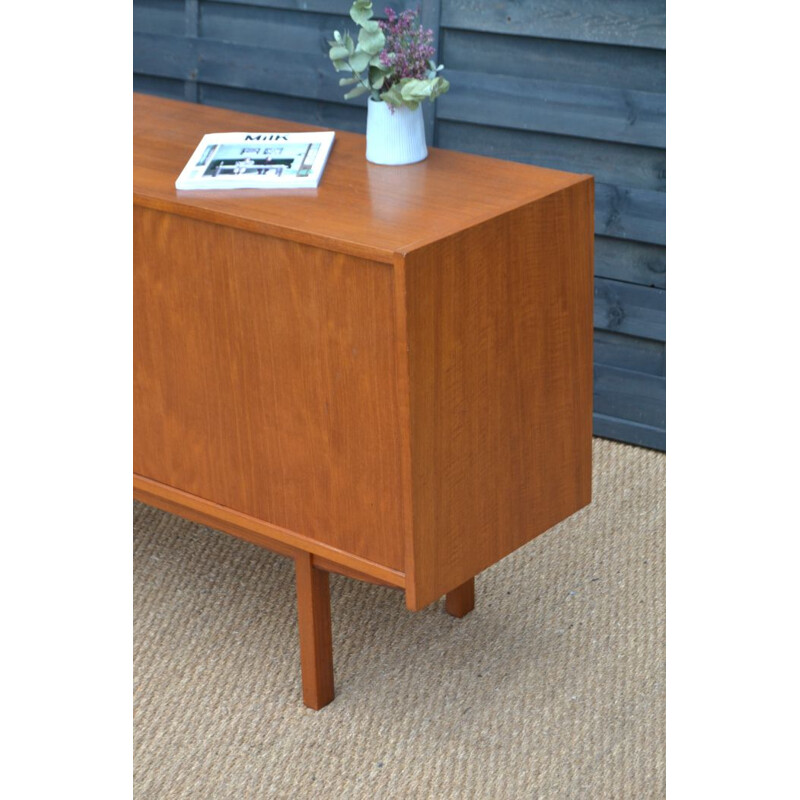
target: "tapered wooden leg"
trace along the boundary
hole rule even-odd
[[[303,695],[305,705],[317,711],[333,700],[334,690],[329,581],[328,573],[313,567],[310,554],[303,553],[295,558],[297,596]]]
[[[445,606],[447,613],[455,617],[461,618],[474,609],[474,577],[470,579],[450,592],[446,594]]]

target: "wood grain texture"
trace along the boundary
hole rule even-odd
[[[452,70],[447,73],[452,89],[436,101],[438,118],[479,124],[498,125],[501,120],[504,127],[600,139],[654,147],[665,147],[665,94],[582,84],[575,84],[514,76]]]
[[[371,569],[371,564],[365,565],[370,571],[355,569],[344,564],[341,559],[333,560],[319,555],[312,555],[312,563],[315,568],[365,582],[397,589],[404,589],[404,577],[401,573],[383,570],[379,573],[375,570]],[[380,573],[384,577],[378,577]]]
[[[664,428],[655,427],[616,417],[610,417],[597,412],[594,416],[593,427],[594,435],[600,437],[619,441],[662,451],[666,451],[666,432]]]
[[[441,0],[426,0],[418,6],[420,26],[432,32],[431,43],[437,64],[443,63],[441,56],[442,50],[440,36]],[[436,131],[436,113],[434,104],[426,102],[422,104],[425,128],[426,142],[432,145],[437,144]]]
[[[661,245],[666,244],[666,192],[629,188],[597,183],[595,188],[596,198],[595,228],[599,235]]]
[[[301,552],[311,553],[314,566],[327,571],[332,571],[365,581],[401,588],[405,586],[404,573],[364,559],[308,537],[225,507],[213,502],[135,474],[133,480],[134,498],[150,505],[235,536],[249,542],[284,555],[294,557]]]
[[[403,571],[402,522],[400,506],[399,435],[395,386],[392,271],[386,266],[302,245],[138,207],[134,214],[134,472],[395,570]]]
[[[567,169],[593,175],[595,179],[595,227],[598,241],[608,241],[607,237],[623,239],[632,243],[615,249],[615,261],[629,262],[637,258],[637,242],[661,244],[665,243],[665,151],[657,148],[633,147],[614,142],[590,141],[570,137],[441,120],[438,124],[439,145],[465,152],[479,153],[557,169]],[[650,277],[629,273],[634,282],[645,283]],[[609,259],[599,258],[599,267],[607,267]],[[663,248],[661,260],[663,272]],[[600,274],[597,260],[596,271]]]
[[[178,34],[150,33],[134,33],[134,56],[133,65],[135,74],[183,80],[189,80],[196,67],[198,56],[198,40],[187,37],[183,30]]]
[[[666,252],[665,247],[627,242],[604,237],[595,237],[595,275],[599,277],[663,289],[666,289]]]
[[[615,417],[664,430],[666,425],[665,410],[666,381],[663,376],[652,375],[601,364],[594,364],[594,408],[597,413],[610,417]]]
[[[201,33],[200,16],[200,0],[185,0],[185,36],[190,39],[197,39]],[[184,96],[186,100],[194,103],[198,102],[199,96],[197,80],[199,72],[195,69],[190,72],[189,78],[185,84]]]
[[[594,435],[615,439],[661,450],[665,448],[666,406],[666,350],[663,342],[633,337],[608,331],[595,331],[594,400]]]
[[[296,11],[322,13],[329,14],[333,13],[347,25],[349,6],[346,2],[343,6],[335,0],[287,0],[214,0],[214,2],[223,5],[241,5],[273,9],[283,9]],[[390,4],[395,10],[416,9],[419,5],[419,0],[396,0]],[[374,18],[378,19],[385,18],[382,4],[376,4],[374,10]]]
[[[258,44],[203,38],[191,39],[184,35],[138,32],[134,34],[134,72],[169,77],[189,77],[205,83],[267,92],[281,86],[287,95],[334,102],[340,102],[345,91],[340,87],[327,55],[317,45],[324,35],[321,30],[316,36],[309,29],[300,31],[307,40],[306,47],[295,51],[286,49],[289,43],[281,40],[298,38],[267,24],[258,25],[243,19],[242,26]],[[237,36],[234,32],[234,38],[247,40],[251,37]],[[261,27],[266,28],[259,39],[258,32]],[[313,52],[309,53],[308,42],[313,45]]]
[[[664,191],[666,183],[666,162],[665,151],[659,148],[635,147],[621,143],[588,139],[572,136],[543,133],[462,122],[441,120],[437,125],[440,146],[458,150],[556,169],[592,174],[597,181],[614,186],[659,191]]]
[[[592,345],[592,181],[588,180],[482,224],[408,253],[405,259],[410,418],[413,529],[407,549],[407,605],[416,610],[456,587],[589,502],[591,490]]]
[[[527,35],[576,41],[601,42],[657,48],[665,48],[665,0],[583,0],[579,3],[569,0],[497,0],[488,4],[482,0],[443,0],[442,24],[448,27],[498,32],[513,35]]]
[[[482,72],[499,76],[510,75],[547,80],[560,80],[571,84],[580,83],[592,85],[664,93],[666,53],[662,50],[560,40],[535,36],[519,36],[479,31],[467,31],[451,28],[442,30],[440,61],[449,69]]]
[[[457,232],[467,223],[477,222],[552,193],[582,180],[578,175],[431,148],[427,160],[401,169],[370,164],[365,160],[365,137],[339,131],[319,188],[315,190],[178,192],[173,183],[204,133],[219,131],[308,130],[311,126],[137,94],[134,98],[134,204],[320,247],[389,264],[393,262],[394,253],[407,250],[417,242]]]
[[[663,289],[643,286],[598,277],[595,281],[595,295],[594,324],[596,329],[625,333],[634,336],[664,341],[666,336],[666,293]]]
[[[665,235],[665,0],[541,0],[499,0],[489,3],[472,0],[405,0],[391,4],[398,9],[421,7],[424,22],[439,40],[438,58],[453,86],[450,93],[424,109],[429,145],[594,175],[597,193],[595,229],[598,234],[596,275],[665,288],[648,272],[654,260],[643,248],[659,249],[662,266]],[[135,90],[168,97],[184,97],[208,105],[290,119],[303,126],[324,126],[363,134],[365,127],[365,97],[345,102],[326,53],[331,30],[352,27],[345,4],[317,0],[133,0],[133,61]],[[200,26],[192,26],[194,6],[200,10]],[[362,250],[359,255],[375,259],[375,254]],[[620,247],[601,246],[616,239]],[[376,16],[384,12],[376,3]]]
[[[159,96],[163,98],[175,100],[184,100],[184,82],[176,79],[135,74],[133,78],[133,88],[135,92]]]
[[[664,377],[666,373],[666,343],[624,335],[608,331],[595,331],[594,342],[594,358],[596,364],[603,364],[642,373]]]
[[[221,529],[309,552],[312,566],[342,565],[345,573],[406,587],[408,606],[415,610],[468,582],[474,575],[588,502],[590,489],[592,184],[590,177],[435,150],[422,167],[370,169],[363,156],[364,137],[339,134],[319,192],[175,192],[174,181],[200,133],[215,130],[292,130],[292,124],[155,98],[137,98],[134,146],[134,470],[154,498],[221,521]]]
[[[303,696],[304,704],[316,711],[334,700],[334,677],[329,584],[329,574],[313,567],[310,554],[302,553],[295,558],[296,582]]]
[[[209,106],[231,109],[242,113],[259,115],[268,109],[271,116],[289,120],[304,126],[363,134],[366,127],[366,107],[355,104],[333,103],[323,103],[313,99],[280,94],[276,91],[264,92],[220,86],[211,84],[200,84],[200,102]]]
[[[184,33],[186,28],[186,11],[184,2],[175,2],[175,0],[135,0],[132,7],[132,15],[133,31],[147,33],[160,33],[166,35],[180,35]]]

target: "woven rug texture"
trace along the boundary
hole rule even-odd
[[[134,795],[137,800],[317,799],[456,800],[642,800],[665,797],[665,454],[596,438],[593,447],[594,494],[592,504],[477,576],[475,610],[460,621],[445,614],[442,601],[416,614],[406,610],[401,592],[333,575],[331,581],[336,699],[319,713],[302,706],[293,563],[290,559],[137,502],[134,506]]]

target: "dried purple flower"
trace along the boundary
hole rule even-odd
[[[372,0],[354,0],[349,15],[361,27],[357,43],[350,34],[335,31],[331,41],[329,55],[336,71],[349,70],[353,76],[340,79],[339,86],[354,86],[343,96],[348,100],[369,92],[373,100],[385,102],[394,108],[405,107],[413,111],[425,100],[432,101],[449,90],[449,82],[438,74],[444,67],[434,62],[433,31],[419,24],[419,10],[398,13],[391,8],[385,8],[386,21],[372,20]]]
[[[393,69],[386,82],[386,89],[406,78],[425,79],[430,71],[429,61],[434,57],[435,51],[433,45],[433,31],[417,24],[419,11],[406,10],[399,14],[391,8],[385,8],[387,20],[379,22],[386,39],[383,51],[380,58],[382,66]]]

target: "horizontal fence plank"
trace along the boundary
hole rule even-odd
[[[495,0],[489,3],[478,0],[442,0],[442,26],[453,28],[490,31],[503,34],[535,36],[665,49],[665,0],[581,0]]]
[[[242,6],[247,6],[268,9],[292,10],[302,12],[322,13],[331,14],[331,9],[341,5],[344,9],[343,17],[348,15],[349,7],[331,0],[215,0],[219,5]]]
[[[609,45],[505,35],[481,32],[443,29],[438,59],[448,69],[593,85],[658,93],[665,93],[666,68],[664,51]]]
[[[171,99],[184,100],[185,86],[185,82],[181,80],[172,79],[134,73],[133,78],[133,91],[141,93],[154,95]]]
[[[564,170],[595,175],[595,222],[596,234],[658,245],[665,244],[665,196],[663,186],[664,152],[658,150],[562,137],[440,121],[438,125],[437,146]],[[603,182],[615,179],[622,183],[632,179],[660,188],[648,189]]]
[[[665,290],[601,278],[595,278],[594,297],[594,327],[599,329],[618,332],[659,341],[665,341]]]
[[[341,2],[334,0],[214,0],[218,3],[228,5],[243,5],[271,9],[291,10],[316,13],[337,14],[343,19],[349,19],[349,11],[351,4],[348,0]],[[388,4],[397,11],[409,9],[415,9],[425,0],[391,0]],[[373,12],[375,19],[384,18],[384,7],[382,3],[376,3]]]
[[[662,246],[646,244],[596,236],[595,241],[595,276],[660,288],[666,288],[666,249]]]
[[[539,81],[462,72],[450,72],[451,90],[437,101],[439,119],[474,123],[611,141],[663,147],[664,117],[663,95]],[[187,49],[195,40],[156,34],[134,33],[134,69],[139,72],[174,77],[175,67],[187,58],[198,58],[207,64],[224,65],[234,85],[242,88],[281,91],[292,95],[342,99],[337,77],[318,38],[302,36],[309,50],[287,50],[244,45],[203,38],[196,40],[197,52]],[[311,74],[324,90],[309,95],[308,78]],[[172,73],[155,72],[157,62],[172,65]]]
[[[514,76],[502,76],[448,69],[451,87],[449,92],[438,99],[438,115],[441,119],[560,134],[661,148],[665,147],[665,94],[645,92],[522,78]]]
[[[303,54],[204,39],[193,40],[181,37],[168,37],[152,34],[135,34],[134,67],[137,72],[165,77],[192,79],[208,83],[341,103],[341,89],[326,57],[306,58]],[[659,234],[653,232],[652,208],[657,209],[660,199],[638,191],[610,187],[602,190],[602,215],[599,219],[603,231],[613,235],[647,241],[660,241]],[[623,215],[631,215],[631,223],[625,224]]]
[[[665,450],[665,144],[665,60],[663,36],[663,1],[641,0],[552,0],[480,3],[467,0],[441,0],[440,60],[452,90],[437,101],[436,146],[595,176],[594,435]],[[183,99],[186,86],[197,86],[197,99],[202,103],[343,130],[365,131],[365,98],[347,102],[328,58],[326,41],[335,29],[356,31],[348,16],[349,0],[199,0],[198,40],[188,35],[184,0],[134,0],[134,90]],[[397,9],[417,7],[416,0],[390,4]]]
[[[342,89],[338,86],[329,62],[325,59],[310,59],[300,54],[287,55],[283,51],[200,39],[198,43],[198,80],[203,82],[282,94],[300,98],[334,101],[341,100]]]
[[[170,77],[179,77],[238,88],[288,95],[300,98],[325,100],[342,102],[342,89],[327,57],[321,54],[313,60],[301,53],[292,53],[260,47],[209,40],[145,34],[134,34],[134,70],[140,73]]]
[[[199,96],[202,103],[249,113],[282,118],[327,128],[363,133],[366,125],[366,109],[359,106],[334,103],[324,103],[307,99],[207,84],[199,84]]]
[[[595,232],[600,235],[654,244],[664,245],[666,237],[665,207],[666,203],[665,193],[609,185],[600,183],[595,183]]]
[[[343,14],[313,14],[240,4],[225,4],[217,1],[201,3],[199,37],[232,43],[258,46],[273,51],[277,49],[297,53],[317,53],[325,56],[329,69],[333,72],[327,53],[329,48],[325,42],[333,38],[333,31],[347,29],[354,33],[356,29],[345,8]]]
[[[445,120],[439,119],[437,126],[437,145],[445,148],[474,153],[556,169],[593,175],[596,181],[613,185],[664,192],[666,177],[666,158],[664,149],[636,146],[567,136]]]
[[[609,331],[595,330],[594,335],[594,362],[603,365],[664,378],[666,374],[666,346],[664,342],[634,337]]]
[[[594,368],[594,412],[606,416],[624,419],[661,429],[665,429],[665,378],[595,363]]]
[[[644,425],[631,421],[607,416],[595,413],[593,417],[593,435],[599,437],[666,452],[666,433],[665,429]]]
[[[204,83],[278,94],[282,93],[304,99],[313,99],[341,103],[341,89],[336,82],[326,57],[308,58],[301,53],[292,53],[247,45],[236,45],[215,40],[160,36],[153,34],[135,34],[135,52],[134,67],[137,72],[165,77],[199,81]],[[665,238],[664,209],[664,193],[597,183],[595,189],[595,232],[604,235],[663,245]]]
[[[197,46],[198,40],[182,36],[165,35],[144,33],[133,33],[133,69],[135,73],[157,77],[190,80],[195,76],[198,56]]]
[[[136,0],[133,5],[133,31],[137,32],[182,35],[185,31],[185,5],[184,0]]]

